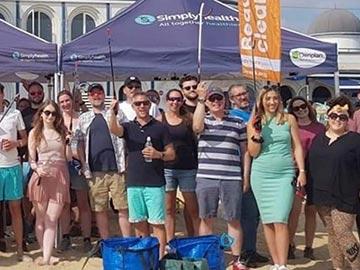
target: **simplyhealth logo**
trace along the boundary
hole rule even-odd
[[[34,53],[23,53],[16,51],[15,50],[12,54],[12,58],[15,60],[20,61],[45,61],[49,60],[50,56],[48,54]]]
[[[149,25],[155,22],[156,20],[156,18],[154,16],[150,15],[141,15],[137,17],[136,16],[135,21],[136,23],[142,25]]]

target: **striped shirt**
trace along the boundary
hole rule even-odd
[[[197,174],[197,179],[206,178],[206,179],[229,180],[233,180],[237,181],[242,180],[241,167],[241,155],[240,142],[246,142],[246,126],[245,122],[238,118],[227,115],[221,121],[217,121],[213,116],[206,116],[204,122],[204,129],[199,138],[198,147],[198,156],[199,162]]]

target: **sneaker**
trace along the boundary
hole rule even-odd
[[[313,253],[313,248],[309,247],[305,247],[304,252],[304,258],[307,258],[311,260],[316,260]]]
[[[276,265],[271,265],[269,269],[270,270],[278,270],[279,269],[279,265],[275,264]]]
[[[295,246],[293,245],[289,245],[288,254],[288,260],[292,260],[295,259]]]
[[[71,246],[71,242],[70,237],[64,237],[61,242],[59,249],[59,250],[63,252],[69,250]]]
[[[256,262],[261,263],[265,263],[269,262],[269,258],[267,258],[267,257],[260,254],[256,252],[252,255],[252,256]]]
[[[256,253],[252,253],[244,251],[245,252],[242,252],[240,259],[243,264],[244,264],[248,267],[253,268],[257,268],[257,266],[256,261],[254,256],[252,256]]]
[[[247,270],[249,269],[244,263],[239,260],[237,260],[233,262],[232,266],[232,270]]]
[[[288,270],[290,269],[286,267],[288,266],[282,265],[280,266],[276,269],[281,270]]]
[[[88,253],[92,250],[92,246],[93,247],[90,239],[89,238],[85,238],[83,244],[83,251],[84,253]]]
[[[16,255],[18,263],[19,262],[31,262],[33,261],[31,257],[27,255],[24,254],[22,249],[18,249]]]

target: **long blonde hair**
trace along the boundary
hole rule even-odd
[[[277,125],[278,124],[284,124],[287,120],[287,116],[285,112],[284,111],[282,102],[278,86],[272,85],[274,86],[264,86],[260,91],[257,100],[257,105],[255,109],[258,116],[260,116],[262,120],[262,124],[265,124],[267,120],[266,118],[265,109],[263,105],[264,98],[265,98],[268,93],[272,91],[276,93],[279,101],[279,105],[278,105],[275,118],[276,118]]]

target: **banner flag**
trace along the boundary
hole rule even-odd
[[[256,79],[274,82],[280,82],[281,78],[281,47],[280,8],[280,0],[238,0],[239,18],[240,22],[239,33],[239,43],[241,58],[243,75],[249,78],[253,78],[253,68],[255,68],[255,75]]]

